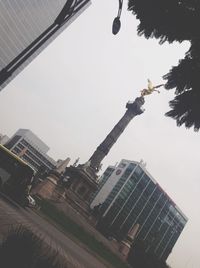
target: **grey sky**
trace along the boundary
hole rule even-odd
[[[176,65],[178,61],[184,54],[188,47],[187,43],[160,46],[156,40],[146,40],[142,37],[137,37],[136,28],[138,23],[133,15],[126,11],[126,0],[122,16],[122,27],[120,32],[116,37],[111,34],[112,19],[117,15],[118,1],[97,0],[73,23],[19,75],[0,94],[0,109],[1,133],[11,135],[19,128],[29,128],[51,147],[50,155],[56,159],[70,156],[73,162],[79,155],[82,163],[86,161],[125,111],[125,105],[128,100],[132,100],[139,95],[139,91],[146,86],[146,81],[148,77],[155,83],[162,83],[162,75],[166,74],[172,65]],[[176,127],[175,121],[163,115],[169,109],[168,101],[173,98],[173,91],[168,92],[163,89],[162,93],[148,96],[144,105],[145,113],[134,119],[128,127],[103,163],[103,168],[110,164],[114,164],[122,158],[136,161],[142,159],[147,163],[147,169],[189,218],[188,223],[177,243],[168,261],[174,268],[199,268],[200,262],[200,256],[198,251],[200,247],[200,218],[198,205],[200,201],[200,182],[199,178],[200,170],[199,159],[199,133]]]

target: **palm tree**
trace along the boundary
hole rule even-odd
[[[153,0],[128,0],[128,10],[132,12],[139,19],[138,34],[143,35],[147,38],[158,38],[161,45],[166,41],[170,43],[176,41],[180,42],[189,41],[191,44],[190,48],[186,54],[184,59],[180,60],[178,66],[174,66],[164,77],[167,81],[165,87],[167,89],[171,89],[175,88],[175,96],[174,100],[170,101],[171,110],[165,114],[175,119],[178,126],[185,125],[186,129],[193,126],[195,131],[200,130],[200,85],[199,81],[200,67],[200,41],[199,34],[200,12],[200,1],[168,0],[169,1]]]

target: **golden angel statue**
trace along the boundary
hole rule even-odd
[[[150,95],[151,94],[155,91],[159,93],[160,93],[160,91],[155,89],[158,88],[162,86],[164,86],[164,84],[156,85],[158,86],[153,86],[152,82],[148,79],[148,85],[147,89],[145,89],[141,90],[141,95],[142,97],[146,95]]]

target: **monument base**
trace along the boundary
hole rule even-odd
[[[74,205],[76,208],[77,206],[82,207],[82,208],[85,212],[89,210],[89,206],[91,199],[92,194],[98,189],[98,183],[97,179],[98,177],[96,173],[91,167],[84,165],[80,165],[76,167],[72,166],[66,168],[65,175],[65,177],[67,177],[69,181],[69,185],[67,190],[66,193],[66,200],[67,200],[71,203],[72,207]]]
[[[59,174],[55,172],[52,172],[46,179],[37,185],[31,190],[31,194],[33,195],[37,195],[42,198],[45,199],[47,199],[58,202],[63,201],[65,198],[65,189],[59,186],[58,184],[59,178]]]

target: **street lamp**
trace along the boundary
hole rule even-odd
[[[120,18],[122,10],[123,0],[119,0],[119,5],[117,17],[114,18],[112,26],[112,33],[115,35],[118,33],[121,27],[121,23]]]

